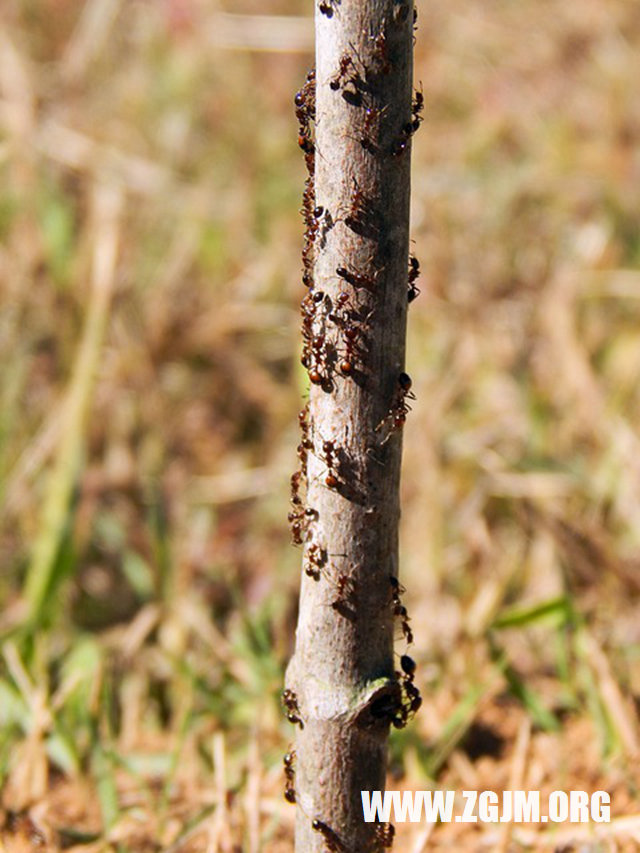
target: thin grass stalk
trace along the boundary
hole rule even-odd
[[[79,471],[93,389],[109,315],[109,309],[114,286],[119,234],[119,219],[122,202],[122,191],[112,186],[100,184],[96,187],[93,201],[95,226],[90,301],[83,335],[74,364],[70,384],[64,406],[64,425],[47,485],[38,537],[35,542],[25,581],[25,597],[28,609],[27,622],[32,627],[37,627],[41,622],[54,579],[56,563],[68,524],[69,509],[74,485]]]

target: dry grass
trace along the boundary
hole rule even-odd
[[[291,100],[310,61],[309,4],[244,2],[225,9],[204,0],[9,0],[0,10],[0,502],[0,803],[0,851],[291,850],[293,811],[284,801],[281,757],[290,734],[277,706],[282,674],[292,643],[299,556],[287,543],[287,485],[296,443],[295,416],[305,386],[296,359],[301,229],[298,211],[304,168],[297,151]],[[639,562],[640,528],[640,201],[639,8],[626,0],[435,1],[421,4],[415,75],[426,95],[426,120],[414,148],[413,236],[422,267],[421,296],[411,307],[408,366],[418,399],[406,428],[402,552],[424,708],[411,728],[393,737],[392,788],[607,788],[616,820],[593,834],[579,828],[399,826],[396,850],[634,850],[640,842],[637,709],[640,692]]]

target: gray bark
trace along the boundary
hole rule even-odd
[[[307,366],[312,378],[306,434],[306,513],[301,521],[304,556],[296,645],[286,678],[289,719],[301,718],[296,740],[294,789],[297,806],[296,851],[375,851],[383,846],[381,828],[363,822],[361,790],[384,789],[389,724],[401,724],[407,697],[394,664],[394,578],[398,577],[399,485],[402,429],[408,386],[403,377],[406,335],[411,136],[413,4],[390,0],[335,0],[316,12],[315,196],[307,205],[317,211],[307,235],[314,279],[304,304],[307,315]]]

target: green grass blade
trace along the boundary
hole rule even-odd
[[[25,584],[25,596],[28,607],[28,622],[34,628],[41,622],[46,601],[53,591],[56,563],[67,526],[73,488],[79,472],[84,437],[94,381],[107,324],[116,263],[118,236],[117,222],[121,200],[119,191],[105,187],[99,187],[95,198],[96,218],[91,298],[83,336],[75,362],[67,398],[64,404],[64,426],[47,486],[38,538],[35,542]]]
[[[554,619],[562,623],[570,622],[573,614],[570,599],[564,595],[532,606],[511,609],[498,616],[491,627],[497,630],[516,627],[526,627],[542,621]]]

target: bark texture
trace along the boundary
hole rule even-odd
[[[394,626],[404,622],[404,639],[411,639],[399,600],[398,565],[399,484],[402,430],[411,386],[404,369],[408,291],[410,140],[420,121],[421,99],[412,102],[413,3],[385,0],[331,0],[316,8],[316,72],[296,101],[301,125],[301,142],[309,171],[303,213],[307,226],[304,262],[307,293],[302,303],[304,360],[312,382],[308,407],[301,414],[300,476],[292,478],[294,539],[305,547],[295,652],[288,668],[284,698],[289,719],[298,725],[294,757],[287,756],[288,797],[297,802],[296,849],[300,853],[320,851],[374,851],[390,844],[390,829],[363,822],[361,790],[384,789],[389,724],[403,725],[418,703],[406,677],[394,667]]]

